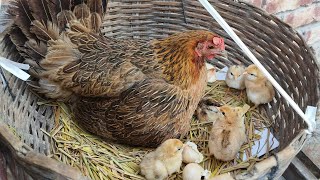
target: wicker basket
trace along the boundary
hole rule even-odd
[[[316,107],[319,97],[317,89],[318,85],[318,70],[313,54],[297,32],[274,16],[268,14],[262,10],[242,2],[236,2],[232,0],[210,0],[223,17],[252,51],[259,60],[280,84],[304,110],[308,104]],[[53,108],[37,105],[38,97],[29,91],[25,83],[8,74],[7,75],[12,92],[15,96],[14,100],[9,95],[9,91],[0,85],[0,149],[3,153],[12,172],[13,176],[17,179],[63,179],[67,178],[76,179],[85,179],[79,171],[45,156],[50,154],[50,140],[40,129],[50,131],[54,125]],[[102,30],[105,35],[120,38],[145,38],[149,39],[165,37],[169,34],[189,29],[208,29],[224,37],[228,54],[228,60],[221,59],[215,64],[219,69],[240,60],[246,65],[251,63],[239,48],[196,0],[113,0],[108,1],[107,10]],[[272,156],[256,164],[250,172],[238,175],[235,179],[251,179],[264,178],[271,179],[280,177],[296,154],[300,151],[308,136],[305,130],[307,126],[282,97],[277,94],[276,101],[264,106],[270,119],[274,120],[273,131],[281,145]],[[7,125],[13,127],[21,138],[21,142],[8,128]]]

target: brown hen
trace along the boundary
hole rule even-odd
[[[30,84],[34,90],[48,98],[70,103],[73,108],[76,120],[87,130],[106,139],[121,143],[138,146],[157,146],[166,139],[178,137],[187,133],[190,127],[190,120],[203,94],[206,83],[206,76],[205,60],[211,60],[217,54],[224,50],[224,40],[213,33],[204,30],[188,31],[175,34],[163,39],[150,41],[142,40],[116,39],[108,37],[104,37],[99,33],[105,8],[101,0],[87,0],[87,4],[77,4],[77,1],[61,0],[17,0],[12,2],[8,12],[13,21],[8,25],[5,37],[3,42],[10,58],[15,59],[21,56],[24,62],[32,66],[30,72],[34,78]]]

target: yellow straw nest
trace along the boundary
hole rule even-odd
[[[57,104],[55,115],[55,128],[50,132],[45,132],[52,140],[52,152],[51,157],[68,165],[78,168],[84,175],[94,179],[144,179],[139,173],[139,165],[143,157],[149,152],[153,150],[149,148],[135,148],[123,145],[116,144],[105,141],[96,136],[90,134],[77,125],[73,120],[73,116],[68,107],[63,104]],[[268,153],[259,158],[252,155],[251,148],[255,141],[261,138],[258,134],[255,134],[255,130],[261,130],[266,127],[269,128],[272,124],[266,117],[262,110],[255,109],[247,112],[245,121],[247,141],[241,148],[239,157],[230,162],[223,162],[209,156],[208,144],[209,134],[212,122],[200,122],[194,117],[191,122],[191,129],[187,136],[181,140],[184,142],[191,141],[197,144],[199,150],[204,156],[204,160],[199,164],[205,169],[211,171],[211,177],[221,174],[229,172],[236,174],[249,170],[255,163],[269,157]],[[206,92],[206,97],[209,97],[221,104],[227,104],[233,106],[242,106],[248,103],[244,92],[240,97],[240,91],[228,89],[224,81],[217,81],[208,85]],[[182,171],[185,165],[184,163],[181,168],[180,172],[174,174],[168,179],[182,179]],[[248,157],[246,161],[241,161],[244,154]],[[268,151],[272,144],[266,143]]]

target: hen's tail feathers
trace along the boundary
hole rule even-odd
[[[102,22],[102,18],[105,11],[104,3],[100,0],[24,0],[15,0],[10,2],[6,15],[0,18],[1,25],[5,25],[6,29],[3,33],[4,37],[2,42],[4,45],[4,49],[11,57],[16,59],[18,55],[21,56],[25,59],[32,59],[38,61],[42,58],[45,53],[44,51],[39,52],[39,48],[43,51],[43,43],[47,44],[47,41],[51,39],[55,40],[59,38],[62,32],[66,31],[67,24],[74,20],[78,20],[81,24],[95,33],[99,33]]]
[[[2,50],[5,54],[6,57],[14,61],[26,63],[31,66],[29,73],[30,73],[35,81],[31,83],[35,90],[37,89],[37,85],[49,84],[43,79],[39,81],[39,75],[45,68],[41,66],[44,64],[40,62],[47,56],[48,46],[48,42],[61,39],[65,36],[66,28],[77,30],[77,32],[81,32],[100,33],[100,29],[102,22],[102,18],[105,12],[106,0],[12,0],[9,5],[5,15],[0,17],[0,23],[5,29],[0,35],[2,37]],[[52,90],[56,87],[53,86],[46,89]]]

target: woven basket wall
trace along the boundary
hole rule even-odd
[[[259,60],[280,84],[299,105],[304,111],[308,105],[316,106],[319,96],[317,89],[318,85],[318,69],[313,54],[297,32],[274,16],[266,14],[264,11],[242,2],[237,2],[230,0],[212,0],[210,1],[223,17]],[[0,150],[7,153],[6,158],[18,177],[24,179],[32,177],[36,179],[64,177],[75,178],[80,178],[79,172],[71,168],[50,160],[51,165],[44,165],[50,161],[44,155],[50,154],[50,142],[46,135],[39,129],[50,131],[54,125],[53,108],[37,105],[38,98],[33,93],[29,91],[25,83],[6,73],[12,92],[15,96],[14,101],[9,95],[9,91],[0,84],[0,122],[13,127],[24,143],[32,148],[32,151],[19,141],[7,140],[13,138],[5,127],[0,126]],[[242,62],[246,65],[251,64],[250,60],[246,57],[240,49],[196,0],[109,0],[102,31],[105,35],[120,38],[138,38],[151,39],[165,37],[169,34],[189,29],[208,29],[224,37],[228,54],[228,60],[218,59],[214,65],[220,68],[231,65],[238,61]],[[271,178],[279,177],[289,164],[291,160],[302,147],[307,137],[305,130],[306,126],[302,120],[286,102],[283,98],[276,94],[276,101],[264,106],[270,119],[274,120],[273,132],[280,142],[280,146],[275,155],[257,164],[253,171],[238,176],[237,179],[258,178],[266,177]],[[53,163],[57,167],[50,167]],[[29,157],[31,152],[33,156]]]

